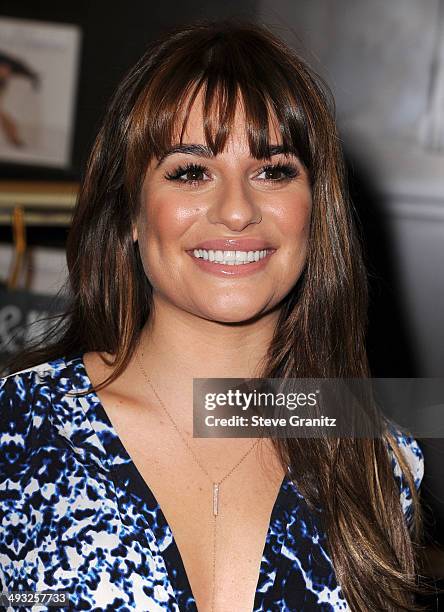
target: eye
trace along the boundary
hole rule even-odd
[[[165,178],[168,180],[186,184],[191,185],[196,185],[205,180],[204,178],[205,174],[209,172],[207,168],[199,164],[189,163],[184,166],[178,166],[174,171],[165,173]]]
[[[265,175],[261,180],[274,183],[281,182],[286,182],[291,180],[295,178],[299,175],[299,169],[295,165],[291,164],[275,163],[277,164],[268,165],[263,167],[260,174],[255,178],[258,178]]]
[[[165,174],[165,179],[189,186],[197,186],[203,182],[210,180],[208,176],[209,172],[208,168],[200,164],[192,163],[179,166],[172,171]],[[297,166],[289,163],[277,163],[267,165],[262,168],[260,174],[256,176],[256,179],[273,184],[287,182],[297,177],[300,173]]]

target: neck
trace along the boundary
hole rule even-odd
[[[191,314],[163,301],[156,301],[154,315],[149,324],[143,329],[139,343],[139,356],[147,372],[161,379],[174,377],[174,385],[197,378],[246,378],[260,376],[259,369],[273,336],[278,314],[276,309],[254,320],[243,323],[220,323]]]

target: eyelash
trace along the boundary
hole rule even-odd
[[[189,163],[185,165],[177,167],[173,172],[167,172],[164,177],[168,180],[179,182],[190,186],[197,185],[203,181],[198,179],[192,180],[185,180],[181,179],[181,176],[189,172],[208,174],[208,168],[200,164]],[[282,172],[286,177],[279,179],[261,179],[265,182],[270,183],[277,183],[286,182],[294,179],[299,175],[299,171],[295,165],[279,163],[266,165],[260,169],[260,174],[269,171]]]

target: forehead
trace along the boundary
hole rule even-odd
[[[175,136],[178,142],[181,130],[183,129],[182,143],[186,143],[205,144],[204,121],[204,96],[201,89],[192,104],[189,113],[187,112],[189,99],[186,100],[183,106],[183,111],[179,114],[175,132]],[[236,105],[235,112],[229,135],[226,144],[226,148],[236,147],[248,148],[248,125],[242,98],[238,95],[236,101]],[[269,113],[268,120],[269,140],[270,144],[280,144],[282,140],[278,122],[275,116]],[[217,116],[217,102],[211,111],[215,114],[214,121],[217,126],[218,119]]]

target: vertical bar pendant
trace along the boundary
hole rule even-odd
[[[218,513],[219,492],[219,484],[217,483],[213,483],[213,514],[215,517]]]

